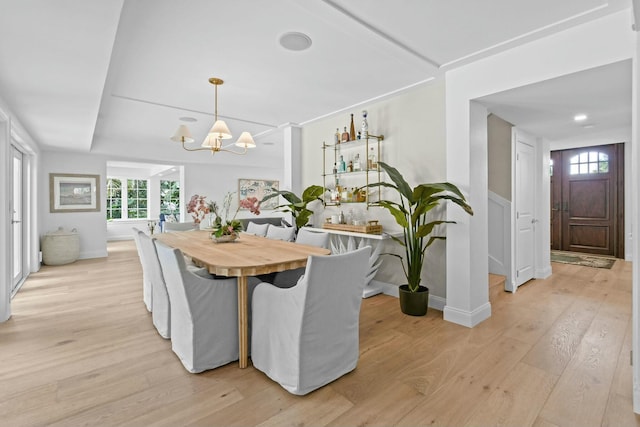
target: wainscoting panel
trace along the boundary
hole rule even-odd
[[[511,272],[511,202],[493,192],[489,191],[488,204],[488,241],[489,248],[488,265],[489,273],[497,274],[505,276],[507,285],[512,283]]]

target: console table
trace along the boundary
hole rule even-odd
[[[376,258],[374,262],[370,263],[372,267],[368,274],[372,277],[363,289],[363,298],[367,298],[382,293],[385,286],[396,286],[372,279],[380,264],[377,258],[380,256],[381,244],[384,240],[390,239],[389,234],[368,234],[348,231],[320,228],[309,227],[308,229],[315,232],[322,232],[331,234],[330,241],[333,254],[356,249],[368,245],[372,247],[372,257]]]

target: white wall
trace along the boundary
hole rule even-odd
[[[445,98],[445,82],[441,79],[416,86],[392,97],[361,105],[303,125],[302,132],[302,176],[303,188],[313,184],[322,185],[322,142],[333,143],[336,128],[342,129],[349,126],[350,114],[353,113],[356,130],[360,128],[362,110],[368,110],[369,133],[383,136],[381,160],[397,168],[411,186],[426,182],[438,182],[446,179],[445,160],[446,151],[444,106]],[[429,248],[422,277],[424,285],[430,288],[431,295],[445,298],[445,242],[438,242]],[[399,285],[407,282],[398,260],[392,257],[384,257],[383,263],[376,277],[378,280]],[[385,209],[372,207],[367,212],[362,204],[360,210],[370,219],[379,219],[386,232],[400,229]],[[340,208],[318,206],[314,216],[314,226],[320,226],[324,218],[343,209],[345,213],[355,205],[344,205]],[[393,242],[386,242],[384,251],[399,252],[399,246]],[[385,197],[393,197],[392,192]]]
[[[80,259],[107,257],[106,235],[107,231],[105,210],[106,202],[105,186],[106,180],[106,159],[101,155],[66,152],[43,151],[42,156],[40,183],[39,181],[40,195],[39,201],[40,207],[41,236],[60,227],[67,229],[76,228],[80,236]],[[100,176],[100,212],[84,212],[50,213],[50,199],[49,173],[96,174]]]
[[[245,179],[258,179],[279,180],[281,186],[283,179],[282,170],[278,168],[268,167],[259,168],[253,167],[249,169],[235,166],[216,166],[214,169],[206,165],[196,164],[185,165],[184,181],[182,193],[185,197],[187,203],[192,195],[197,194],[207,196],[207,200],[217,201],[220,206],[226,193],[231,192],[238,192],[238,180],[242,178]],[[238,212],[237,218],[251,217],[255,218],[256,216],[248,211],[243,210]],[[230,214],[232,217],[237,207],[237,195],[236,193]],[[262,211],[260,217],[279,216],[270,211]],[[186,214],[185,221],[192,221],[190,214]]]
[[[632,127],[632,143],[636,149],[631,150],[632,159],[630,168],[632,176],[630,187],[632,203],[632,213],[634,220],[632,224],[632,233],[638,237],[638,218],[640,218],[640,185],[636,184],[640,181],[640,148],[638,150],[640,117],[639,101],[640,95],[640,67],[638,61],[640,57],[640,32],[635,32],[634,37],[635,45],[633,58]],[[640,239],[636,238],[632,242],[632,260],[633,264],[632,273],[632,358],[631,363],[633,367],[633,408],[635,413],[640,413],[640,318],[639,314],[640,310],[640,266]]]
[[[470,167],[477,161],[480,147],[472,146],[471,109],[472,100],[495,93],[634,57],[635,37],[632,32],[630,10],[625,10],[500,53],[450,71],[446,73],[447,123],[447,179],[469,193],[476,216],[468,218],[456,210],[448,210],[448,219],[458,221],[460,225],[448,228],[447,260],[447,304],[454,304],[450,308],[465,318],[464,324],[471,326],[482,320],[481,312],[486,304],[483,293],[477,294],[474,289],[486,286],[486,275],[481,263],[474,263],[471,259],[456,263],[451,261],[455,253],[468,251],[473,258],[481,258],[486,266],[488,248],[483,236],[475,234],[475,230],[486,228],[487,202],[486,163],[478,162],[479,168]],[[449,316],[445,306],[445,320]]]

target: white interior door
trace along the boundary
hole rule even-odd
[[[11,168],[12,190],[9,205],[12,214],[11,225],[11,244],[12,250],[11,257],[12,279],[12,292],[14,292],[24,278],[24,246],[23,207],[23,157],[22,153],[12,146],[11,149],[12,153]]]
[[[519,130],[514,130],[516,160],[515,165],[515,187],[514,191],[515,207],[515,243],[514,247],[515,255],[515,286],[517,287],[534,277],[535,247],[535,236],[534,231],[536,220],[534,216],[536,199],[535,194],[535,139]]]

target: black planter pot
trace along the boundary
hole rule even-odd
[[[422,316],[426,315],[428,306],[429,290],[427,287],[419,286],[418,292],[410,292],[408,285],[401,285],[399,288],[399,298],[401,310],[404,314],[415,316]]]

